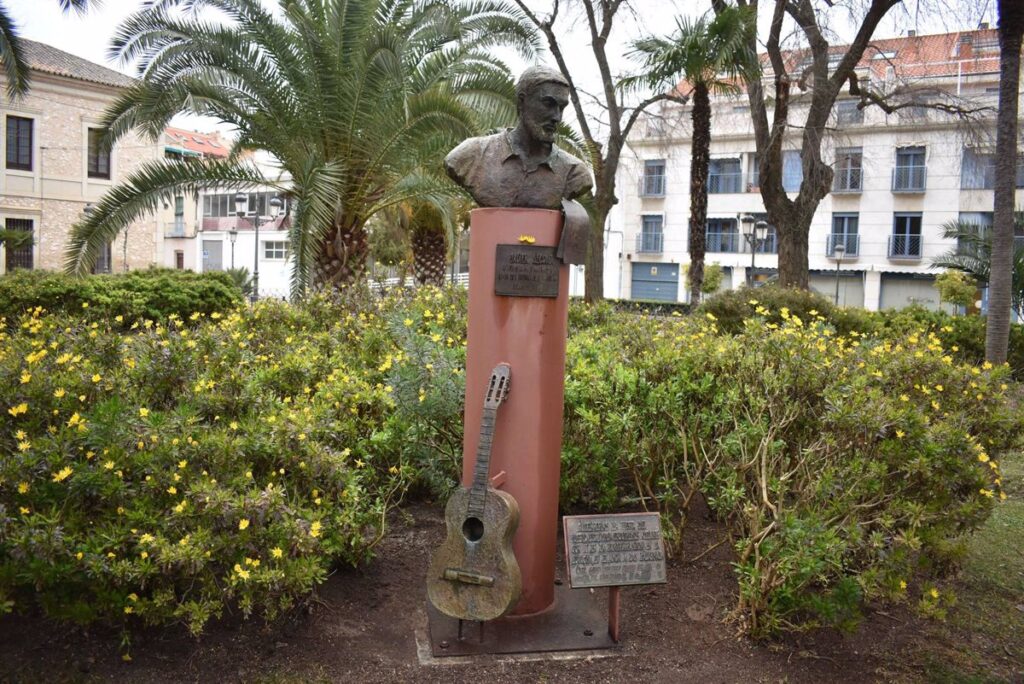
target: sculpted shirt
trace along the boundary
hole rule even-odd
[[[493,135],[468,139],[449,153],[444,162],[449,175],[470,193],[481,207],[516,207],[550,209],[561,209],[563,199],[573,199],[587,192],[593,186],[589,170],[582,161],[554,146],[548,158],[531,168],[516,152],[510,140],[511,129]]]

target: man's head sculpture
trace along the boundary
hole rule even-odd
[[[521,74],[515,89],[518,115],[522,124],[534,139],[549,143],[554,141],[558,126],[562,120],[562,114],[569,101],[569,84],[560,71],[544,66],[535,66],[528,69]]]

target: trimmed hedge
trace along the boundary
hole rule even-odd
[[[218,272],[198,274],[190,271],[154,268],[121,274],[97,275],[78,278],[56,272],[19,270],[0,278],[0,317],[12,322],[24,312],[39,307],[48,312],[84,313],[91,318],[111,320],[119,316],[126,320],[139,319],[164,320],[173,315],[183,318],[195,313],[207,314],[232,308],[242,300],[242,293],[228,273]]]

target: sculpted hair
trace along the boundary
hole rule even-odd
[[[517,100],[521,97],[529,93],[544,83],[556,83],[567,88],[571,87],[560,71],[547,66],[540,65],[528,68],[521,75],[516,85],[515,90]]]

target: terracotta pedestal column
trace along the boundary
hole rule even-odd
[[[494,365],[504,361],[511,365],[510,395],[498,410],[490,466],[491,476],[505,475],[499,487],[517,499],[522,517],[512,545],[522,573],[523,594],[512,615],[534,614],[550,607],[554,601],[554,580],[563,413],[569,274],[567,265],[560,266],[558,298],[496,296],[494,292],[496,247],[500,244],[520,245],[519,236],[532,236],[538,246],[557,246],[562,226],[561,212],[546,210],[484,208],[471,212],[470,262],[463,484],[469,486],[472,482],[486,386]]]

